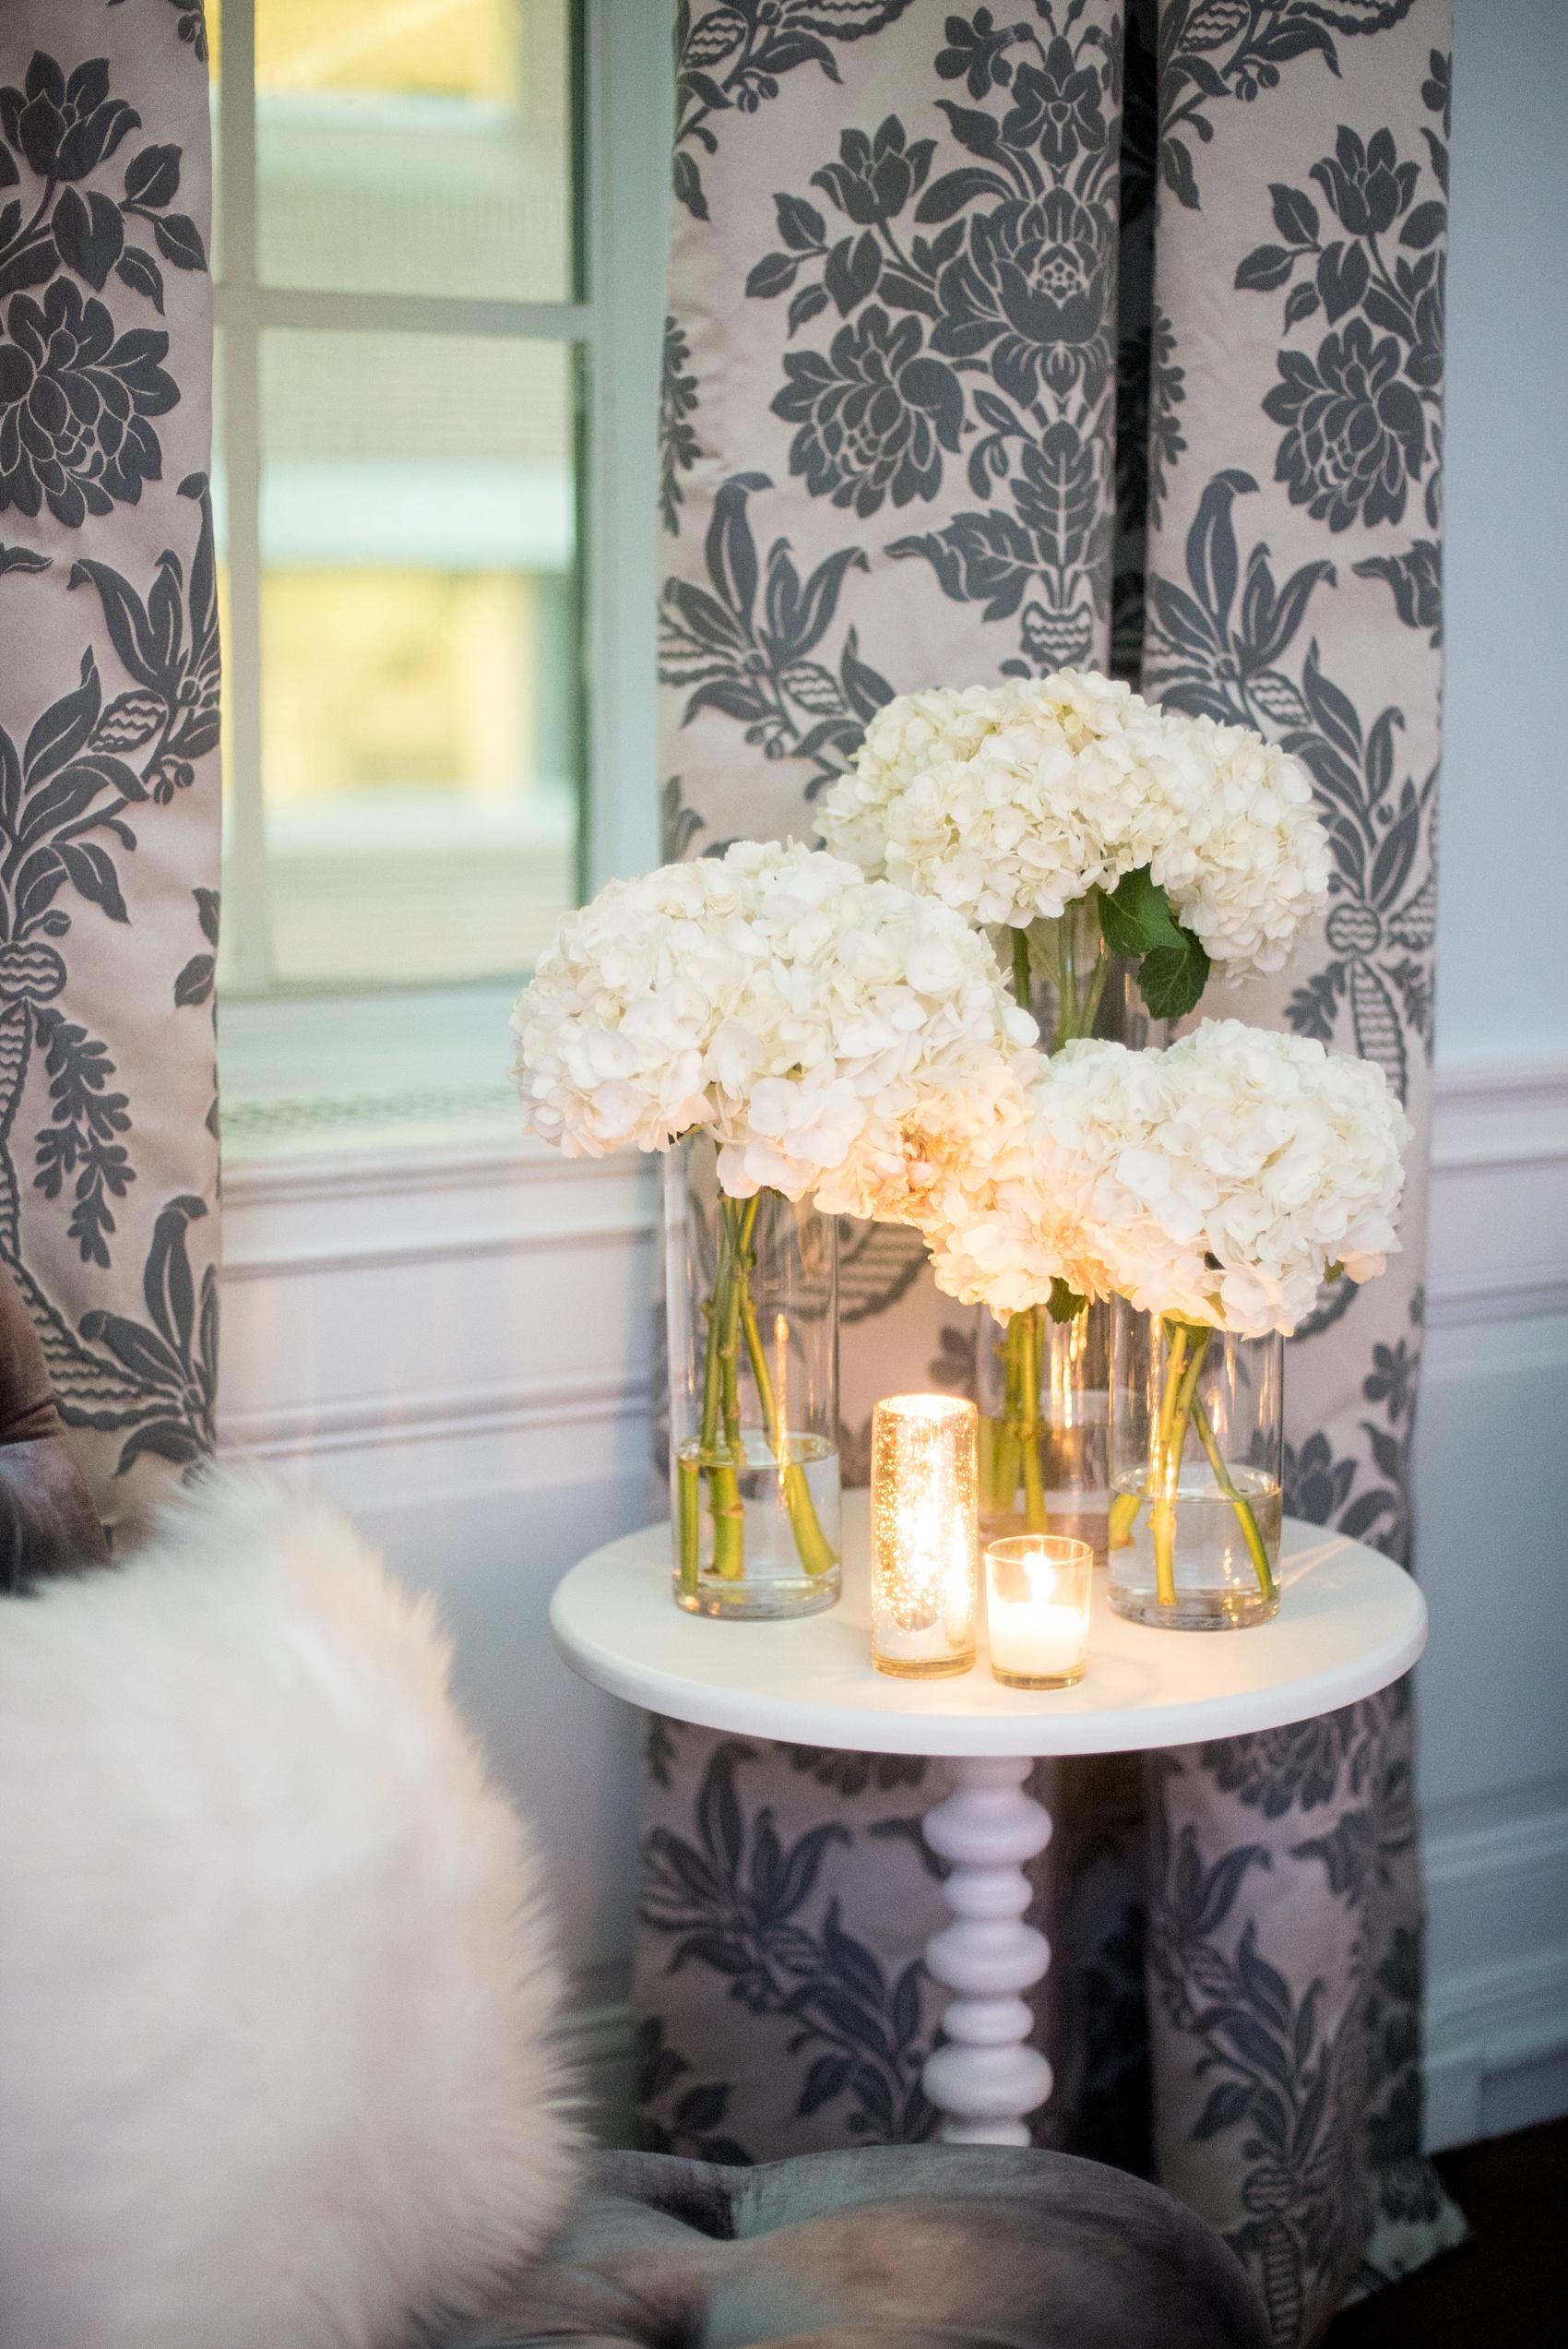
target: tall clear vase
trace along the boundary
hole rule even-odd
[[[1091,1544],[1099,1564],[1107,1558],[1110,1476],[1110,1307],[1103,1303],[1088,1305],[1068,1321],[1053,1321],[1044,1306],[1012,1316],[1006,1324],[981,1306],[977,1348],[977,1401],[980,1413],[979,1501],[982,1540],[988,1542],[1031,1531],[1064,1535]]]
[[[977,1333],[977,1401],[980,1413],[980,1510],[984,1541],[1028,1532],[1051,1532],[1090,1543],[1099,1565],[1107,1561],[1110,1468],[1111,1305],[1090,1303],[1070,1320],[1054,1321],[1044,1304],[1004,1321],[981,1306]],[[1108,953],[1091,899],[1085,899],[1054,922],[1040,921],[1011,936],[1014,991],[1035,1013],[1043,1048],[1053,1053],[1076,1037],[1090,1036],[1124,1043],[1131,1049],[1158,1048],[1168,1040],[1170,1022],[1151,1019],[1138,991],[1136,963]]]
[[[1278,1332],[1250,1340],[1171,1317],[1150,1317],[1118,1298],[1112,1306],[1110,1604],[1130,1619],[1172,1629],[1219,1630],[1267,1621],[1278,1609],[1277,1570],[1282,1528],[1282,1425],[1284,1341]]]
[[[719,1189],[716,1149],[707,1135],[695,1133],[665,1158],[665,1242],[669,1353],[673,1596],[683,1610],[713,1616],[766,1618],[814,1613],[834,1604],[840,1591],[837,1220],[765,1188],[749,1199],[731,1199]]]

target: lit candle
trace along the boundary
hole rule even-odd
[[[1083,1676],[1087,1663],[1093,1551],[1088,1544],[1061,1536],[1031,1534],[992,1543],[986,1551],[988,1624],[993,1677],[1004,1685],[1033,1689],[1071,1686]]]
[[[956,1674],[972,1668],[976,1651],[975,1618],[978,1600],[977,1414],[974,1404],[954,1398],[917,1394],[878,1401],[873,1415],[872,1474],[872,1614],[873,1665],[895,1675],[922,1677]]]

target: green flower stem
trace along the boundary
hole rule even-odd
[[[1070,1040],[1092,1035],[1110,967],[1110,958],[1092,900],[1075,902],[1055,922],[1057,981],[1057,1027],[1050,1050],[1057,1052]],[[1079,949],[1091,956],[1080,993]],[[1086,931],[1082,941],[1077,936],[1077,926],[1081,919]]]
[[[1048,1523],[1039,1455],[1039,1389],[1040,1336],[1038,1307],[1014,1316],[1007,1334],[1011,1342],[1015,1330],[1018,1331],[1020,1409],[1017,1439],[1021,1449],[1026,1521],[1029,1532],[1044,1532]]]
[[[1152,1499],[1150,1525],[1154,1546],[1158,1600],[1162,1606],[1176,1607],[1175,1545],[1180,1465],[1198,1378],[1206,1353],[1207,1332],[1171,1319],[1165,1324],[1170,1351],[1151,1469]]]
[[[1002,1435],[999,1422],[982,1411],[977,1418],[977,1473],[979,1506],[982,1516],[991,1517],[1003,1512],[1005,1503],[999,1488],[998,1454]]]
[[[1265,1543],[1249,1500],[1237,1489],[1218,1443],[1203,1402],[1194,1397],[1192,1408],[1194,1423],[1207,1455],[1217,1482],[1235,1510],[1253,1561],[1263,1599],[1271,1601],[1276,1595],[1276,1583]]]
[[[1027,1012],[1031,1008],[1032,988],[1028,938],[1025,928],[1015,927],[1012,932],[1012,972],[1013,988],[1016,1005]]]
[[[1130,1546],[1133,1540],[1133,1531],[1142,1506],[1143,1496],[1134,1490],[1114,1494],[1110,1504],[1109,1518],[1108,1547],[1115,1549]]]
[[[1021,1317],[1016,1315],[1009,1320],[1004,1341],[1004,1386],[1002,1418],[993,1424],[991,1448],[992,1493],[995,1514],[1011,1514],[1022,1473],[1017,1432],[1022,1395],[1016,1332],[1021,1325]]]
[[[709,1502],[714,1522],[713,1573],[721,1580],[740,1580],[744,1574],[744,1509],[737,1468],[743,1461],[740,1432],[738,1367],[740,1300],[738,1292],[740,1222],[737,1202],[720,1201],[719,1246],[713,1294],[707,1304],[708,1332],[705,1367],[700,1459],[707,1475]],[[721,1414],[728,1461],[719,1460],[719,1424]]]
[[[1074,911],[1070,908],[1058,922],[1058,1046],[1079,1034],[1078,1019],[1079,1006],[1077,987]]]
[[[677,1461],[677,1501],[679,1532],[680,1587],[684,1593],[695,1594],[700,1583],[700,1461],[695,1458],[679,1457]]]
[[[797,1551],[807,1575],[816,1577],[827,1573],[837,1562],[837,1556],[822,1528],[802,1464],[789,1461],[789,1431],[779,1421],[776,1398],[744,1263],[740,1275],[742,1325],[769,1446],[782,1471],[781,1482]]]

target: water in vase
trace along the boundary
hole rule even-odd
[[[1129,1543],[1112,1548],[1111,1559],[1111,1588],[1118,1613],[1166,1628],[1222,1628],[1268,1620],[1277,1610],[1277,1593],[1265,1597],[1233,1500],[1219,1488],[1208,1462],[1182,1462],[1174,1508],[1175,1607],[1160,1602],[1146,1476],[1123,1474],[1113,1492],[1140,1499]],[[1280,1485],[1257,1470],[1229,1462],[1229,1472],[1238,1494],[1249,1503],[1277,1579],[1284,1508]]]
[[[760,1429],[744,1429],[740,1438],[741,1462],[737,1467],[726,1451],[705,1457],[695,1442],[682,1446],[676,1455],[677,1496],[695,1485],[697,1495],[697,1571],[681,1554],[681,1510],[675,1512],[674,1596],[687,1612],[727,1616],[808,1614],[834,1604],[841,1586],[840,1483],[838,1449],[818,1435],[797,1432],[787,1437],[783,1467]],[[715,1571],[715,1531],[709,1461],[719,1472],[721,1506],[725,1473],[732,1468],[742,1513],[742,1541],[731,1545],[730,1572]]]

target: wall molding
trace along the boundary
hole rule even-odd
[[[470,1388],[453,1388],[236,1412],[223,1416],[221,1450],[262,1461],[300,1453],[323,1454],[384,1444],[399,1446],[564,1426],[584,1426],[647,1416],[651,1387],[647,1374],[589,1372]]]
[[[1436,1070],[1433,1081],[1433,1126],[1431,1163],[1434,1174],[1519,1165],[1568,1163],[1568,1061],[1534,1064],[1485,1066]]]

